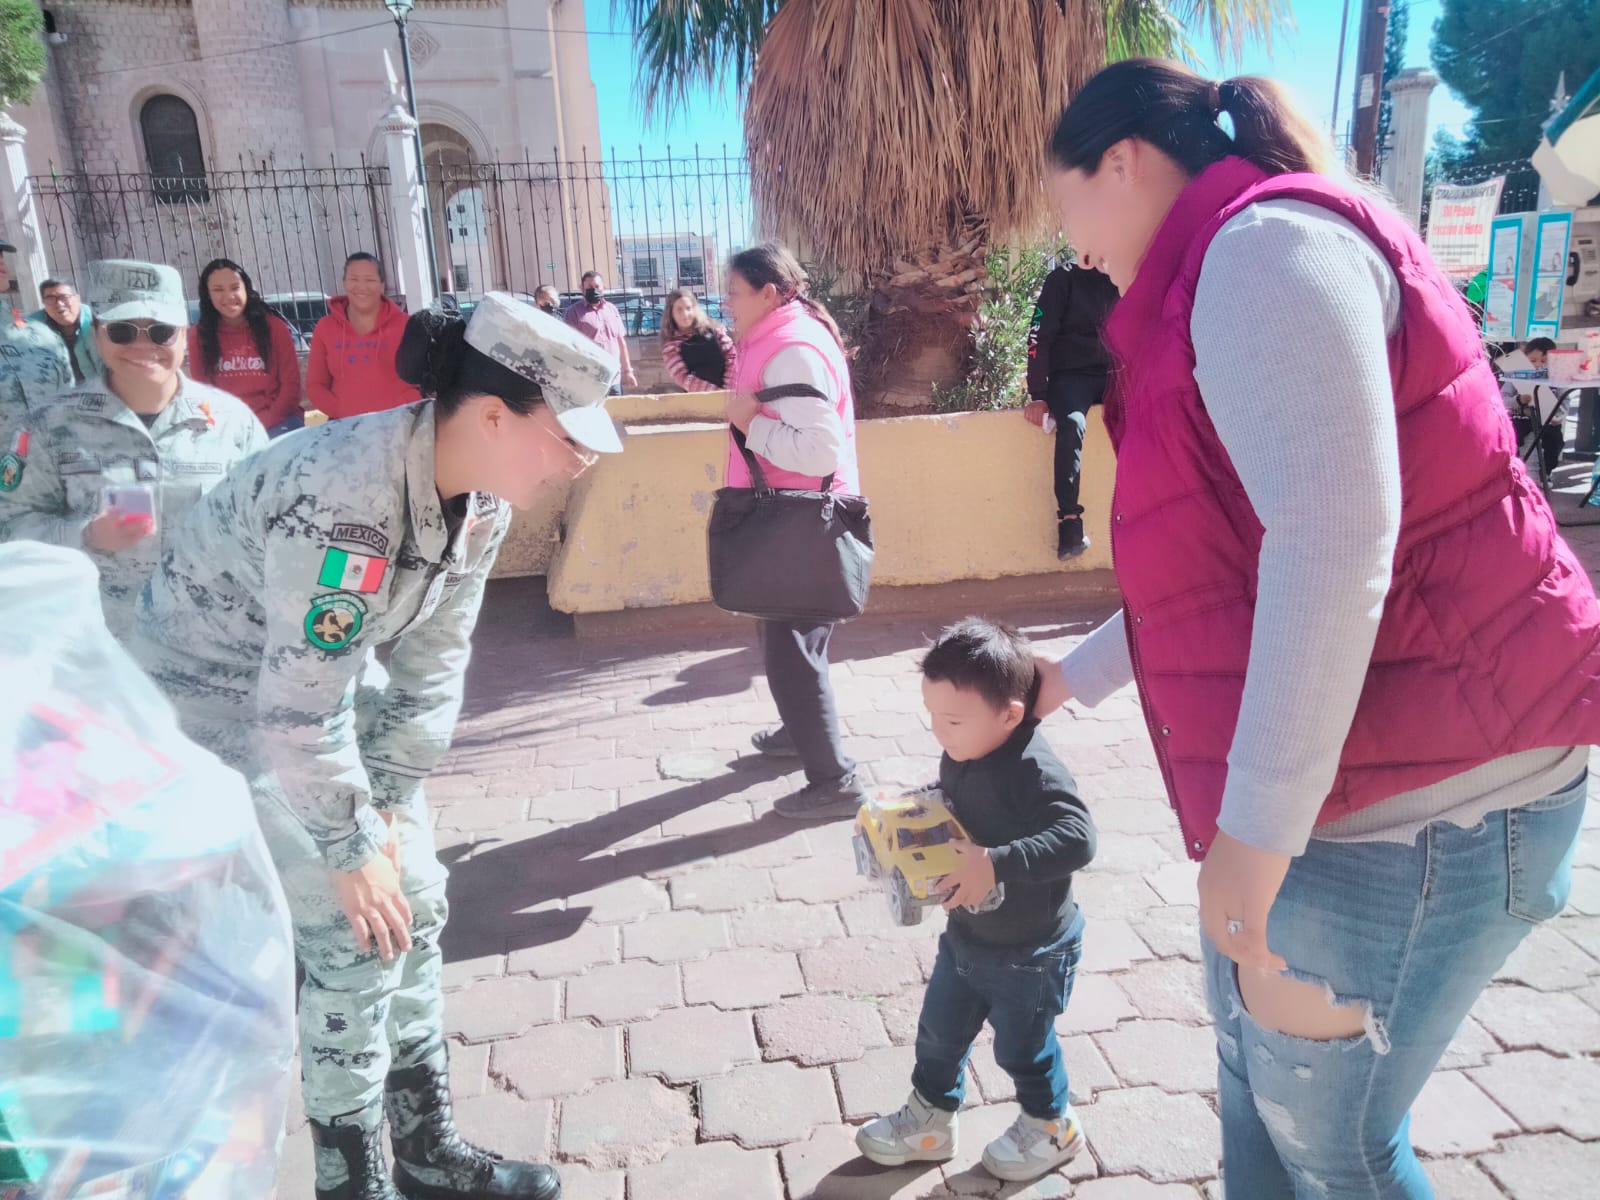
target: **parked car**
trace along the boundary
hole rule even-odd
[[[294,314],[295,309],[292,305],[287,311],[278,302],[282,297],[271,296],[263,298],[271,310],[284,319],[290,328],[297,352],[309,353],[311,335],[320,317],[312,318],[307,325],[303,319],[297,320]],[[200,312],[198,299],[186,302],[190,326],[198,324]],[[296,295],[307,298],[293,302],[310,310],[315,308],[309,297],[317,294],[301,293]],[[324,295],[321,299],[321,313],[327,315],[327,299]]]

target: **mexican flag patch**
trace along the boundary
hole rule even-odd
[[[358,593],[374,593],[378,591],[388,566],[386,559],[350,553],[343,550],[331,548],[326,551],[318,579],[319,585],[336,590]]]

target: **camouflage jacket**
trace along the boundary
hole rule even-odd
[[[265,431],[247,405],[227,393],[181,376],[179,392],[149,427],[110,390],[103,375],[62,394],[34,412],[26,428],[13,439],[9,459],[0,469],[0,540],[33,540],[85,550],[98,568],[107,623],[114,634],[124,638],[132,628],[139,595],[185,515],[236,464],[268,443]],[[155,532],[121,553],[103,553],[85,549],[82,538],[88,525],[103,511],[107,486],[147,486],[154,500]]]
[[[8,315],[0,306],[0,455],[12,451],[16,433],[28,423],[30,413],[62,391],[73,386],[74,376],[65,346],[60,337],[23,316],[19,310],[12,309]]]
[[[204,499],[169,546],[146,594],[141,628],[153,675],[171,690],[192,691],[207,710],[246,704],[234,717],[254,725],[262,765],[272,770],[285,799],[334,869],[355,870],[383,850],[388,832],[375,809],[408,804],[447,750],[460,708],[471,639],[489,571],[510,521],[511,508],[487,493],[465,496],[447,510],[437,494],[434,476],[434,405],[426,402],[301,430],[278,440]],[[357,718],[357,686],[373,648],[392,641],[386,688]],[[254,686],[253,704],[224,683],[242,677]]]

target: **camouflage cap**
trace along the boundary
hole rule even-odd
[[[130,260],[98,260],[89,263],[82,294],[98,322],[146,320],[186,327],[190,322],[181,277],[176,269],[168,265]]]
[[[623,449],[615,427],[604,406],[620,373],[619,361],[562,320],[502,292],[488,292],[477,304],[466,329],[465,342],[492,360],[539,385],[546,403],[570,436],[592,450],[609,454]]]

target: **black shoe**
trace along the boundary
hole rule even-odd
[[[776,729],[758,732],[751,737],[751,744],[762,756],[772,758],[798,758],[798,751],[791,737],[786,729],[781,726]]]
[[[1090,548],[1090,539],[1085,535],[1081,516],[1059,518],[1057,560],[1065,561],[1078,557]]]
[[[405,1200],[391,1183],[383,1154],[381,1120],[370,1130],[359,1125],[324,1124],[313,1120],[310,1124],[313,1139],[316,1174],[315,1200]]]
[[[434,1062],[390,1071],[385,1084],[385,1101],[394,1155],[394,1181],[405,1200],[558,1200],[561,1190],[559,1175],[551,1166],[504,1159],[467,1142],[460,1136],[454,1122],[444,1057],[441,1053]]]
[[[778,799],[773,807],[776,815],[795,820],[829,820],[853,817],[870,798],[866,788],[859,782],[855,773],[851,772],[837,781],[809,784],[798,792]]]

